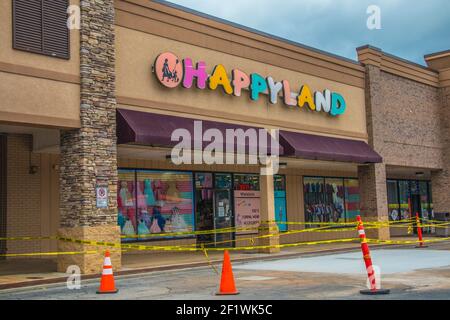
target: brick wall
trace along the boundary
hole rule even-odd
[[[381,71],[379,78],[379,94],[379,103],[373,111],[379,113],[382,118],[376,125],[377,134],[374,136],[379,140],[375,142],[377,152],[383,156],[385,164],[437,169],[442,167],[442,146],[440,136],[440,114],[441,104],[439,94],[439,89],[431,86],[385,72]]]
[[[30,152],[32,149],[32,135],[25,135],[9,134],[7,140],[7,225],[7,237],[32,236],[41,236],[41,188],[40,190],[41,177],[40,172],[33,174],[29,173]],[[8,253],[22,253],[39,252],[41,248],[41,241],[7,241],[7,247]],[[40,155],[31,153],[31,164],[39,166],[40,162]]]
[[[440,96],[442,104],[441,113],[441,123],[440,130],[441,128],[442,145],[444,146],[443,155],[443,170],[434,172],[432,174],[433,205],[435,212],[450,212],[450,194],[449,190],[450,182],[450,87],[445,87],[440,89]]]

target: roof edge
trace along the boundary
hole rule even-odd
[[[320,54],[359,66],[361,66],[360,62],[358,61],[329,52],[316,48],[291,40],[278,36],[262,31],[237,23],[224,19],[205,13],[189,8],[164,0],[152,0],[152,2],[172,8],[178,10],[198,16],[207,19],[212,20],[216,22],[222,23],[227,25],[233,27],[255,34],[274,40],[280,41],[285,43]]]

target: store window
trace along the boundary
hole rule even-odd
[[[274,194],[275,220],[277,223],[279,231],[283,232],[288,230],[287,223],[286,225],[287,219],[287,214],[286,191],[286,179],[284,175],[274,175]]]
[[[135,170],[119,170],[119,177],[118,202],[118,223],[126,239],[156,239],[150,234],[160,234],[176,232],[189,232],[194,230],[194,223],[192,179],[192,173],[171,171]]]
[[[304,177],[304,191],[305,213],[305,218],[306,222],[322,222],[326,220],[325,215],[325,203],[323,191],[324,185],[324,178],[314,178]]]
[[[135,239],[137,234],[136,204],[136,195],[135,170],[120,170],[118,176],[119,176],[117,201],[118,203],[118,225],[120,226],[122,235],[131,237],[129,239]]]
[[[357,179],[344,179],[345,197],[345,222],[356,221],[356,216],[360,215],[360,201],[359,180]]]
[[[400,220],[403,220],[408,219],[411,217],[410,212],[410,198],[409,181],[403,180],[399,181],[398,180],[399,196],[400,218]]]
[[[304,185],[305,218],[306,222],[345,222],[354,220],[359,213],[359,205],[360,201],[359,194],[359,185],[357,179],[332,178],[312,177],[304,177]]]
[[[255,174],[234,174],[234,190],[249,190],[258,191],[260,190],[260,186],[259,175]]]
[[[388,180],[387,183],[388,208],[389,212],[389,220],[394,221],[400,220],[401,219],[400,212],[399,201],[399,197],[398,184],[396,180]]]
[[[411,210],[415,216],[416,210],[424,220],[431,219],[433,214],[432,207],[432,199],[431,184],[429,181],[409,180],[395,180],[391,179],[387,181],[388,202],[389,212],[389,219],[393,221],[411,218]]]

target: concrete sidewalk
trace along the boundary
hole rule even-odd
[[[203,266],[211,264],[217,266],[221,265],[223,253],[219,251],[210,251],[207,258],[203,252],[141,252],[124,252],[122,259],[122,266],[121,270],[114,270],[115,275],[125,275],[145,272],[156,271]],[[13,259],[0,261],[0,290],[11,288],[63,282],[67,280],[67,274],[56,272],[56,263],[54,259],[37,258],[33,259],[27,258],[17,258]],[[345,243],[310,245],[303,245],[296,247],[283,249],[280,253],[272,254],[267,254],[244,252],[230,252],[232,261],[255,261],[277,259],[287,257],[319,255],[337,252],[345,252],[359,250],[360,246],[359,242]],[[450,249],[450,242],[432,244],[431,246],[438,249],[442,248],[446,249]],[[394,247],[401,247],[397,245],[371,244],[371,248]],[[82,279],[89,279],[98,278],[100,274],[94,274],[90,275],[83,275]],[[414,238],[409,237],[407,238],[395,238],[395,240],[413,240]],[[400,246],[403,247],[412,247],[412,245]],[[98,261],[101,266],[103,261]]]

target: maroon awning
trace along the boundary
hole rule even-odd
[[[194,123],[197,119],[158,114],[122,109],[117,109],[117,128],[118,144],[132,144],[145,145],[159,147],[166,147],[170,148],[176,146],[179,142],[171,140],[172,133],[177,129],[184,129],[188,130],[191,136],[191,145],[194,146],[195,141],[194,127]],[[236,124],[202,120],[202,129],[203,133],[209,129],[218,129],[225,139],[227,129],[232,129],[234,130],[241,129],[245,131],[248,129],[262,129],[264,128],[253,127]],[[233,152],[237,152],[237,147],[245,148],[245,154],[258,154],[257,144],[249,144],[249,139],[245,139],[244,143],[235,140],[235,147]],[[267,136],[268,155],[270,152],[271,142],[275,141]],[[197,140],[202,143],[203,148],[212,142]],[[228,151],[225,140],[223,146],[223,152]],[[279,154],[283,154],[283,148],[279,146]],[[252,151],[256,149],[256,153]]]
[[[317,160],[362,163],[375,163],[382,162],[382,158],[366,143],[362,141],[328,137],[280,130],[280,141],[279,152],[280,156]],[[195,144],[194,125],[196,119],[158,114],[122,109],[117,109],[117,128],[118,144],[132,144],[171,148],[179,143],[171,140],[173,131],[181,128],[189,131],[192,139],[191,144]],[[203,133],[208,129],[218,129],[225,138],[227,129],[239,129],[246,130],[251,128],[258,129],[262,128],[212,121],[202,120],[202,127]],[[245,146],[236,141],[238,147],[244,147],[248,154],[254,145],[249,145],[249,140],[245,139]],[[211,143],[203,141],[202,148]],[[270,146],[272,141],[269,137],[266,143]],[[227,150],[224,142],[223,151]]]
[[[283,147],[284,151],[283,156],[296,157],[306,159],[332,161],[360,163],[378,163],[382,162],[382,157],[371,148],[368,144],[363,141],[329,137],[294,132],[284,131],[280,130],[280,143]]]

